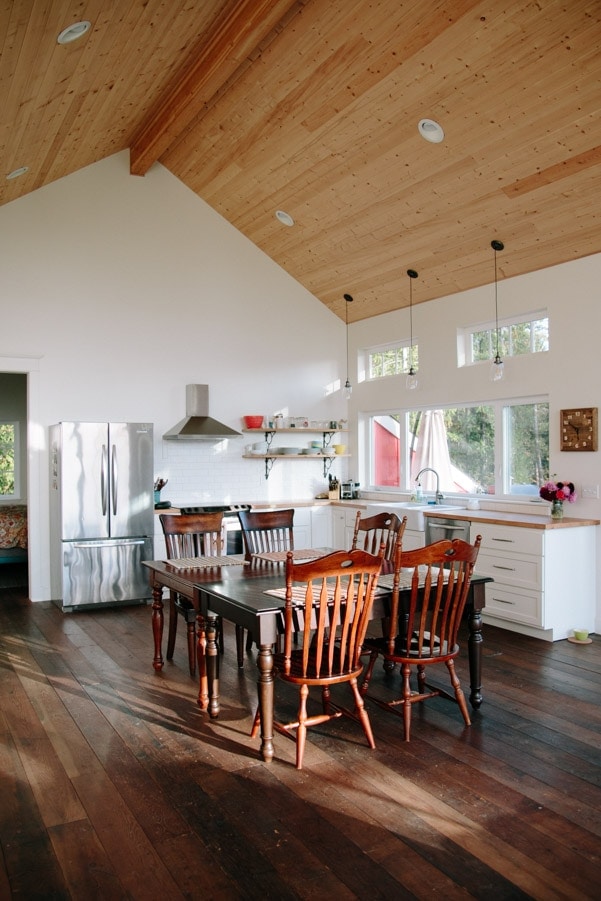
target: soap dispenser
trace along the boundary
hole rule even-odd
[[[416,502],[422,503],[424,498],[422,489],[421,484],[422,483],[418,482],[416,492],[415,499],[416,497]]]

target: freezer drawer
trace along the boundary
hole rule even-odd
[[[112,606],[145,602],[151,596],[147,571],[142,565],[142,560],[153,560],[153,541],[151,537],[136,538],[117,540],[64,542],[62,546],[62,607],[64,611],[95,606],[100,604]]]

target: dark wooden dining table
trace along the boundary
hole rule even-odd
[[[163,588],[178,592],[192,602],[198,613],[199,680],[198,705],[213,718],[219,715],[219,671],[218,616],[251,632],[258,647],[258,697],[261,713],[261,755],[266,762],[271,761],[274,753],[273,737],[274,683],[273,654],[284,604],[283,598],[265,593],[285,585],[285,569],[283,564],[256,560],[245,564],[240,557],[235,564],[232,557],[232,564],[184,568],[175,561],[144,561],[148,569],[153,599],[152,610],[152,627],[154,642],[153,666],[158,672],[163,668],[162,641],[164,620],[163,607]],[[473,576],[466,609],[468,628],[468,649],[470,680],[470,703],[475,708],[481,707],[482,699],[481,682],[482,612],[485,602],[485,584],[490,577]],[[386,615],[390,597],[390,589],[380,588],[374,600],[371,619],[380,619]],[[319,549],[325,554],[332,549]]]

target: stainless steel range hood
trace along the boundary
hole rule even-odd
[[[200,440],[209,441],[241,436],[241,433],[223,424],[209,416],[209,385],[186,385],[186,417],[163,435],[164,440]]]

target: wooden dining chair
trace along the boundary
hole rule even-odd
[[[362,517],[362,510],[357,511],[351,550],[362,549],[371,554],[379,554],[382,543],[385,546],[382,572],[393,572],[396,548],[401,540],[407,524],[406,515],[402,520],[394,513],[384,512],[368,517]]]
[[[408,518],[404,516],[402,520],[394,513],[384,512],[368,517],[362,517],[362,510],[357,511],[352,544],[352,549],[361,548],[369,553],[376,554],[384,544],[384,558],[382,568],[382,573],[393,573],[397,551],[401,544]],[[382,620],[382,632],[383,636],[387,635],[389,619],[385,616]],[[384,667],[386,671],[391,671],[395,667],[385,662]]]
[[[295,564],[291,552],[287,556],[284,619],[284,649],[274,656],[275,669],[280,680],[299,686],[299,702],[297,718],[294,722],[273,722],[276,730],[296,739],[296,769],[302,768],[307,728],[344,715],[359,720],[371,748],[375,747],[370,721],[358,687],[358,679],[362,672],[361,649],[369,618],[383,556],[375,556],[361,550],[335,552],[309,562]],[[354,706],[352,710],[333,704],[329,690],[334,685],[347,682],[353,693]],[[307,709],[309,688],[321,687],[321,712],[309,715]],[[255,736],[260,728],[260,710],[257,710],[251,734]],[[301,632],[302,641],[296,646],[294,635]]]
[[[260,553],[274,551],[288,551],[294,549],[293,527],[294,509],[283,509],[281,510],[255,511],[238,511],[245,557],[246,561],[252,561],[253,557]],[[241,669],[244,664],[244,652],[245,646],[243,626],[236,626],[236,644],[238,665]],[[249,631],[246,641],[246,651],[251,651],[253,642],[253,636]]]
[[[402,682],[401,698],[386,700],[370,694],[369,698],[385,709],[403,717],[405,742],[410,740],[412,705],[439,695],[458,703],[466,726],[471,724],[466,701],[455,670],[454,661],[460,650],[457,637],[470,586],[474,566],[478,556],[481,539],[478,535],[473,545],[460,539],[439,541],[422,548],[404,552],[399,548],[393,579],[388,635],[380,638],[366,638],[363,649],[370,657],[361,687],[361,695],[366,697],[376,660],[380,654],[388,664],[400,666]],[[426,667],[443,663],[447,666],[454,695],[426,683]],[[412,690],[410,682],[413,667],[417,672],[417,691]]]
[[[168,559],[185,558],[192,558],[204,556],[219,556],[223,554],[223,512],[218,512],[192,514],[160,514],[159,518],[163,529]],[[196,622],[197,612],[190,600],[170,590],[168,642],[167,647],[167,660],[172,660],[174,652],[177,630],[178,616],[182,615],[187,625],[187,633],[189,668],[191,676],[196,675],[197,647]],[[222,624],[218,622],[220,648],[223,652]]]
[[[249,562],[257,554],[270,551],[286,551],[294,549],[293,529],[294,509],[283,509],[279,510],[255,511],[237,511],[241,527],[245,557]]]

